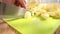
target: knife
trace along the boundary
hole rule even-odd
[[[26,11],[26,9],[19,7],[12,5],[7,4],[0,2],[0,18],[8,18],[13,17],[14,18],[20,16],[18,17],[23,17]]]

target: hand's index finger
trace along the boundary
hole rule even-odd
[[[26,8],[26,4],[25,0],[16,0],[15,4],[16,6],[20,6],[24,8]]]

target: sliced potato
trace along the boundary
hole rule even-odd
[[[44,20],[45,19],[49,18],[49,14],[47,13],[45,14],[41,14],[41,16]]]
[[[32,14],[31,16],[31,12],[28,11],[26,12],[24,17],[27,18],[31,18]]]

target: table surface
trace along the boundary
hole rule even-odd
[[[0,34],[22,34],[20,33],[13,28],[8,25],[7,23],[0,19]]]
[[[60,34],[60,25],[57,30],[56,30],[54,34]]]

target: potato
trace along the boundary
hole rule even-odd
[[[50,10],[50,6],[47,4],[41,4],[40,3],[39,8],[42,9],[49,11]]]
[[[41,16],[44,20],[45,19],[49,18],[49,14],[47,13],[45,14],[41,14]]]
[[[46,19],[51,16],[51,17],[56,18],[60,18],[60,10],[57,6],[57,4],[47,4],[43,3],[45,4],[40,4],[37,6],[33,7],[30,11],[32,12],[32,16],[37,16],[35,17],[39,16],[37,17],[43,17],[41,18]]]
[[[31,12],[27,11],[25,14],[24,18],[31,18]]]
[[[56,13],[54,12],[48,12],[50,16],[54,17],[55,15],[56,17]]]

